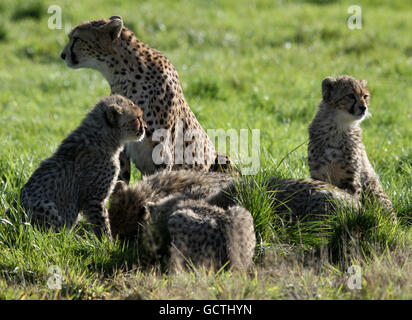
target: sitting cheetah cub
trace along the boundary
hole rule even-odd
[[[317,112],[309,128],[308,160],[312,179],[325,181],[345,190],[360,199],[366,199],[369,195],[381,203],[383,208],[388,211],[394,216],[392,202],[385,193],[373,168],[368,159],[362,139],[361,121],[368,115],[368,108],[370,95],[367,89],[365,80],[357,80],[350,76],[344,75],[337,78],[328,77],[322,81],[322,99]]]
[[[83,211],[85,216],[94,226],[95,233],[100,235],[103,230],[110,236],[110,228],[107,217],[106,202],[114,187],[120,166],[119,161],[119,155],[125,143],[131,141],[139,141],[143,139],[145,132],[145,123],[142,117],[143,113],[141,109],[129,100],[119,95],[114,95],[102,99],[88,114],[77,129],[65,138],[53,156],[43,161],[20,191],[20,204],[32,222],[42,227],[50,227],[57,231],[65,225],[69,228],[74,225],[78,217],[79,212]]]

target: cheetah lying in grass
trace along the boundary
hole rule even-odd
[[[282,179],[275,177],[271,177],[264,184],[268,197],[273,200],[273,209],[276,214],[280,214],[287,217],[292,221],[301,220],[311,221],[322,220],[334,214],[339,210],[358,210],[360,205],[356,198],[343,190],[322,181],[310,179]],[[205,201],[223,208],[227,208],[235,204],[235,200],[239,189],[252,187],[248,181],[234,181],[226,187],[209,196]]]
[[[245,269],[252,263],[256,242],[252,215],[244,208],[235,205],[225,209],[210,204],[203,200],[188,199],[187,194],[175,194],[155,203],[150,203],[146,206],[150,229],[144,234],[153,233],[153,227],[165,222],[166,218],[171,244],[171,263],[173,267],[180,268],[187,264],[211,266],[219,268],[225,265],[237,269]],[[145,239],[154,239],[146,236]]]
[[[228,184],[232,178],[222,174],[180,170],[173,172],[164,171],[145,178],[133,186],[129,187],[119,180],[113,195],[109,211],[109,218],[113,236],[118,236],[123,239],[132,239],[140,235],[140,249],[151,255],[170,254],[170,267],[179,268],[187,264],[213,266],[219,268],[227,263],[231,268],[242,269],[246,268],[251,264],[256,242],[252,216],[247,210],[238,206],[232,206],[225,210],[201,200]]]
[[[50,227],[57,231],[64,226],[71,228],[75,223],[81,210],[89,222],[94,225],[94,230],[98,235],[103,231],[110,235],[110,227],[107,217],[106,202],[114,187],[119,170],[119,154],[123,149],[124,143],[131,141],[141,141],[145,133],[145,123],[142,117],[143,111],[131,101],[119,95],[115,95],[101,99],[88,114],[79,126],[65,138],[53,156],[43,161],[20,191],[20,204],[32,222],[42,227]]]
[[[383,189],[366,153],[365,147],[362,141],[362,132],[360,124],[368,114],[368,106],[370,98],[370,94],[366,87],[366,80],[357,80],[352,77],[346,75],[336,78],[327,77],[322,83],[322,94],[323,98],[318,108],[316,115],[309,128],[310,139],[308,149],[308,160],[312,178],[328,182],[350,193],[363,202],[370,198],[379,202],[383,208],[395,218],[392,202]]]
[[[233,267],[244,268],[251,263],[256,242],[253,230],[253,220],[251,214],[245,209],[237,205],[235,198],[236,190],[242,187],[242,183],[249,183],[242,178],[216,173],[179,170],[172,172],[165,171],[146,177],[135,185],[129,187],[122,182],[118,182],[114,191],[109,212],[109,219],[113,235],[125,240],[139,239],[145,253],[161,255],[166,253],[171,254],[171,264],[181,265],[191,260],[196,264],[212,260],[216,266],[224,265],[225,260],[230,260]],[[358,201],[351,195],[340,189],[324,182],[310,179],[283,179],[271,178],[267,184],[268,196],[275,200],[274,214],[286,214],[293,220],[300,219],[319,220],[331,215],[340,207],[355,210],[359,207]]]
[[[109,213],[111,228],[114,236],[118,235],[121,239],[131,239],[136,236],[139,223],[147,219],[147,205],[151,203],[155,203],[171,195],[182,194],[186,194],[188,199],[204,199],[221,189],[229,185],[233,178],[231,176],[218,173],[199,172],[183,170],[169,171],[164,170],[149,176],[143,176],[142,180],[129,187],[119,182],[117,184],[111,202]]]

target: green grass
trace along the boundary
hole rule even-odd
[[[0,3],[0,84],[0,218],[4,219],[6,209],[42,159],[49,157],[67,134],[78,125],[88,109],[100,98],[111,93],[101,74],[91,70],[69,70],[59,56],[66,42],[69,29],[84,20],[120,15],[139,38],[165,53],[178,70],[186,99],[204,128],[261,129],[261,170],[257,176],[250,177],[247,186],[238,190],[237,201],[249,209],[254,217],[258,242],[255,266],[247,273],[220,272],[217,276],[209,270],[197,270],[173,274],[162,273],[158,268],[139,264],[139,253],[133,247],[96,239],[83,222],[75,231],[52,234],[21,224],[11,225],[0,219],[0,299],[120,299],[124,298],[167,299],[411,299],[412,188],[411,119],[412,50],[410,39],[412,5],[406,1],[356,1],[362,8],[363,30],[349,30],[346,26],[350,1],[227,0],[197,1],[99,1],[37,0]],[[373,206],[367,206],[359,216],[343,211],[325,225],[287,224],[271,212],[277,208],[265,195],[269,190],[259,182],[273,174],[291,178],[308,177],[307,154],[307,129],[320,100],[320,83],[325,76],[345,73],[367,80],[372,94],[370,110],[373,116],[363,123],[364,141],[370,159],[395,207],[400,223],[396,227]],[[362,290],[350,290],[347,286],[347,267],[351,264],[361,265],[363,274]],[[61,291],[47,289],[48,267],[58,265],[65,275]],[[49,30],[47,8],[55,3],[62,8],[63,30]],[[132,180],[140,178],[135,169]]]

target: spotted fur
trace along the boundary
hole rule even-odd
[[[50,227],[57,231],[64,226],[71,228],[75,223],[81,210],[88,221],[94,225],[94,230],[98,235],[103,231],[110,235],[110,227],[105,206],[108,198],[114,187],[119,170],[119,156],[125,142],[141,140],[145,132],[145,124],[142,117],[143,111],[131,101],[119,95],[114,95],[100,100],[88,114],[79,126],[65,138],[53,156],[43,161],[20,191],[20,204],[32,222],[42,227]]]
[[[219,207],[211,205],[204,200],[188,200],[185,195],[173,195],[149,206],[150,218],[155,220],[167,216],[167,224],[171,242],[171,262],[175,268],[180,268],[188,264],[212,266],[220,268],[226,264],[232,268],[245,269],[252,263],[256,242],[252,216],[249,211],[239,206],[232,206],[225,210]]]
[[[110,85],[112,93],[120,94],[131,99],[144,110],[144,117],[148,128],[146,136],[142,144],[128,143],[125,150],[139,170],[144,174],[151,174],[161,169],[180,169],[184,168],[205,171],[210,170],[235,169],[229,158],[218,156],[210,139],[199,123],[186,101],[182,91],[178,74],[175,68],[164,55],[141,41],[127,28],[123,24],[121,17],[115,15],[109,19],[102,19],[85,22],[75,27],[69,35],[69,41],[61,55],[70,68],[92,68],[101,72]],[[190,141],[185,141],[183,148],[185,155],[193,156],[193,163],[175,157],[177,135],[181,128],[186,135],[193,130],[194,134]],[[155,141],[153,134],[160,129],[166,129],[171,139],[168,144],[164,141]],[[158,165],[154,162],[153,155],[157,156]],[[228,163],[220,161],[229,159]],[[218,161],[222,166],[215,165]]]
[[[268,197],[273,200],[273,208],[276,213],[288,218],[292,221],[301,220],[321,220],[336,213],[338,209],[358,210],[360,205],[358,200],[350,194],[336,187],[325,182],[311,179],[280,179],[276,177],[271,177],[264,184],[268,192]],[[225,209],[235,204],[236,189],[253,187],[255,186],[242,186],[242,184],[247,184],[251,182],[239,180],[231,183],[227,186],[210,195],[205,201]]]
[[[311,176],[314,179],[325,181],[345,190],[357,198],[365,200],[369,198],[379,201],[384,209],[394,214],[391,201],[384,191],[366,153],[365,147],[362,141],[362,132],[360,124],[368,114],[368,109],[370,94],[366,87],[366,81],[345,75],[337,78],[328,77],[322,81],[322,99],[317,112],[309,128],[309,134],[308,159]]]
[[[144,178],[135,185],[129,187],[122,182],[118,182],[112,198],[109,214],[109,218],[113,235],[125,239],[139,239],[140,249],[153,255],[159,255],[167,250],[170,257],[170,263],[173,268],[179,268],[188,264],[220,267],[226,264],[234,268],[246,268],[252,261],[256,242],[251,214],[243,208],[236,206],[224,209],[212,205],[202,200],[215,193],[229,184],[232,178],[227,175],[217,173],[180,170],[171,172],[163,171]]]
[[[133,185],[128,187],[124,182],[118,182],[112,197],[109,213],[111,229],[114,236],[118,236],[123,239],[132,239],[136,237],[138,233],[138,225],[150,217],[147,210],[148,205],[155,203],[171,195],[180,194],[185,194],[186,199],[203,199],[217,192],[222,188],[225,188],[233,179],[230,175],[214,172],[200,172],[185,170],[168,171],[164,170],[149,176],[144,176],[142,180]]]

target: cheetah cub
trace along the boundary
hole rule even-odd
[[[128,186],[122,181],[118,182],[112,197],[109,213],[109,217],[112,233],[122,239],[138,239],[139,247],[139,252],[157,258],[157,262],[167,255],[170,259],[168,263],[172,269],[184,267],[184,264],[222,266],[229,262],[228,266],[237,269],[243,269],[251,264],[256,243],[252,216],[246,209],[236,206],[225,209],[220,208],[202,200],[229,185],[233,178],[227,175],[212,172],[181,171],[163,171],[147,177],[132,186]]]
[[[64,226],[71,228],[75,223],[81,210],[89,222],[93,224],[95,233],[101,236],[102,230],[110,237],[110,229],[106,207],[106,202],[114,187],[118,173],[120,169],[119,156],[125,142],[142,140],[145,133],[145,123],[142,117],[143,111],[131,101],[119,95],[114,95],[102,99],[93,108],[78,127],[65,138],[53,156],[43,161],[20,191],[20,204],[33,223],[41,227],[46,227],[58,230]]]
[[[167,226],[169,233],[171,246],[170,251],[170,259],[172,267],[179,269],[190,263],[197,266],[211,266],[220,268],[226,264],[233,269],[246,269],[252,262],[256,245],[253,218],[250,212],[241,206],[232,206],[226,209],[211,205],[205,201],[189,199],[183,195],[173,195],[154,204],[149,204],[147,208],[152,222],[161,221],[167,216]]]
[[[147,207],[149,203],[156,203],[163,199],[175,194],[184,194],[189,199],[203,199],[219,191],[227,186],[234,179],[229,175],[216,172],[206,172],[186,170],[169,171],[163,170],[149,176],[143,176],[142,179],[135,184],[128,187],[125,183],[118,182],[113,193],[109,213],[111,228],[113,236],[118,236],[123,239],[132,239],[136,237],[137,233],[137,226],[148,218],[147,211]]]
[[[358,200],[352,195],[343,190],[336,187],[325,182],[311,179],[281,179],[277,177],[270,177],[265,183],[269,198],[273,201],[275,214],[289,217],[290,221],[300,220],[304,219],[308,221],[320,221],[331,215],[336,214],[339,208],[347,210],[358,210],[360,205]],[[225,209],[231,206],[235,205],[236,189],[241,188],[249,188],[254,186],[250,185],[250,181],[238,181],[204,199],[207,202]]]
[[[385,193],[373,168],[367,156],[362,139],[362,132],[360,124],[368,115],[368,107],[370,99],[370,94],[366,87],[366,80],[357,80],[347,74],[336,78],[328,77],[322,81],[322,99],[317,112],[309,128],[309,134],[308,159],[311,176],[314,179],[325,181],[345,190],[352,194],[359,199],[366,200],[370,196],[381,203],[383,209],[387,210],[394,218],[394,213],[391,200]]]

